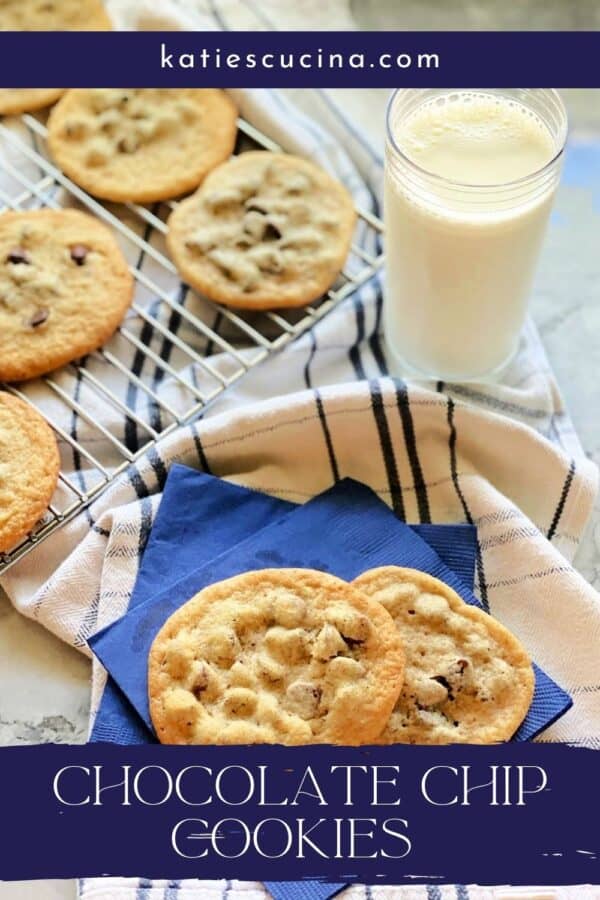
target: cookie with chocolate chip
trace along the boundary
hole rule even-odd
[[[102,0],[0,0],[0,30],[17,31],[108,30],[112,28],[111,20],[105,10]]]
[[[316,571],[300,569],[273,569],[245,573],[205,588],[169,618],[153,642],[149,658],[148,685],[151,717],[159,740],[167,744],[208,744],[280,743],[290,745],[324,743],[356,745],[371,742],[380,734],[397,699],[402,682],[404,663],[403,646],[391,617],[384,608],[338,578]]]
[[[75,89],[67,92],[53,109],[48,121],[48,145],[55,162],[72,180],[95,196],[112,201],[147,203],[177,197],[196,188],[208,172],[228,157],[233,150],[237,128],[237,109],[225,91],[214,89]]]
[[[385,607],[395,621],[405,647],[406,665],[404,684],[388,723],[377,743],[445,744],[452,743],[486,744],[510,740],[527,714],[534,692],[534,675],[530,658],[518,639],[496,620],[477,607],[467,604],[445,583],[419,571],[390,566],[367,571],[352,583],[355,587]]]
[[[7,89],[0,89],[0,115],[16,115],[44,108],[56,102],[65,91],[61,88],[45,88],[37,89],[23,88]]]
[[[116,240],[106,226],[91,216],[74,209],[57,210],[42,209],[22,212],[0,213],[0,380],[9,382],[25,380],[48,372],[98,348],[113,334],[125,314],[133,296],[133,278]]]
[[[40,414],[29,404],[3,391],[0,394],[0,552],[8,551],[24,538],[46,511],[57,484],[59,468],[59,456],[56,440],[52,431]]]
[[[312,302],[329,289],[344,265],[349,249],[356,219],[352,198],[343,186],[323,170],[310,162],[290,155],[261,151],[243,153],[219,167],[207,177],[197,192],[182,202],[169,218],[167,242],[172,258],[184,280],[212,300],[234,307],[253,309],[302,306]]]

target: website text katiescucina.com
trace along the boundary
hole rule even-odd
[[[440,69],[441,60],[439,53],[419,52],[351,52],[326,50],[319,48],[261,52],[250,51],[239,53],[220,48],[202,48],[193,52],[179,52],[165,43],[161,43],[160,69],[199,69],[207,71],[227,70],[248,71],[261,70],[272,73],[287,71],[339,71],[374,70]]]

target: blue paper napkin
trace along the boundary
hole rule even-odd
[[[367,487],[347,479],[307,503],[286,513],[280,507],[274,512],[278,520],[256,532],[257,525],[252,519],[252,535],[158,593],[157,584],[148,578],[145,589],[153,594],[149,599],[136,605],[119,621],[100,632],[90,640],[90,645],[150,729],[147,695],[147,657],[154,637],[168,616],[203,587],[214,582],[251,569],[294,566],[320,569],[350,580],[368,568],[389,564],[411,566],[430,573],[448,583],[469,603],[480,605],[473,593],[414,529],[399,521],[391,510]],[[571,706],[570,697],[536,666],[536,688],[531,709],[514,739],[522,740],[531,739]],[[253,494],[255,502],[263,495]]]
[[[306,880],[308,881],[290,882],[265,882],[265,885],[274,900],[327,900],[348,886],[346,883],[330,883]]]
[[[142,560],[130,603],[130,609],[175,583],[185,574],[196,569],[279,517],[294,509],[296,505],[238,486],[176,463],[170,470],[159,509]],[[93,727],[91,740],[128,744],[155,742],[155,737],[146,727],[114,680],[109,677]],[[448,566],[455,571],[466,585],[472,589],[476,552],[476,528],[468,525],[425,525],[410,526],[432,546]]]

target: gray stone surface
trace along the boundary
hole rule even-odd
[[[558,196],[557,209],[566,220],[566,226],[551,228],[544,248],[538,285],[534,298],[533,311],[548,355],[576,429],[587,455],[600,465],[600,389],[597,376],[600,371],[600,304],[598,300],[599,267],[598,258],[598,235],[600,231],[600,146],[596,152],[596,177],[593,196],[589,186],[564,185]],[[600,590],[600,499],[597,498],[594,513],[575,559],[575,565],[587,580]],[[595,91],[595,101],[600,104],[600,92]],[[578,133],[575,129],[573,144],[577,141]]]
[[[0,601],[0,745],[64,742],[76,743],[85,741],[89,702],[89,662],[79,653],[61,642],[38,625],[25,619],[14,611],[4,596]]]
[[[351,11],[359,27],[372,29],[425,30],[591,30],[600,28],[600,7],[595,0],[518,0],[512,3],[503,0],[417,0],[350,0]]]

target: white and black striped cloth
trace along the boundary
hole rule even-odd
[[[135,900],[264,900],[265,896],[262,885],[256,883],[232,881],[199,881],[195,882],[155,881],[110,878],[112,879],[90,879],[80,884],[80,900],[120,900],[124,898]],[[486,887],[457,885],[453,886],[412,886],[396,888],[381,886],[367,887],[353,886],[336,895],[341,900],[600,900],[600,888],[580,885],[574,887],[540,888]],[[305,895],[297,894],[294,900],[311,900],[309,886]]]
[[[4,576],[3,585],[16,607],[83,651],[89,634],[124,614],[170,463],[181,462],[300,503],[346,475],[369,484],[402,517],[412,522],[466,521],[478,525],[479,545],[476,586],[483,603],[522,639],[540,665],[574,697],[574,708],[544,734],[543,740],[562,740],[600,749],[600,690],[596,664],[600,624],[600,599],[570,565],[591,510],[596,490],[596,468],[586,459],[565,410],[533,324],[527,326],[518,356],[501,386],[406,382],[390,373],[381,334],[382,276],[376,276],[310,333],[253,372],[213,407],[206,418],[174,433],[127,471],[88,511],[45,542]],[[235,92],[243,114],[288,149],[311,156],[338,174],[361,206],[378,214],[382,158],[323,91],[309,91],[300,98],[310,118],[276,92]],[[132,879],[89,880],[81,885],[82,897],[127,900],[197,900],[258,900],[266,895],[261,885],[233,882],[148,882]],[[493,889],[456,887],[349,888],[347,897],[478,900],[513,896]],[[135,373],[153,378],[153,389],[176,405],[178,388],[158,370],[149,373],[142,355],[130,355],[124,359]],[[134,451],[138,438],[136,425],[114,415],[102,421]],[[159,355],[177,367],[177,350],[156,333],[143,335]],[[91,434],[76,413],[63,425],[84,444]],[[93,663],[93,710],[97,709],[105,674]],[[148,401],[131,387],[121,399],[135,409]],[[161,277],[151,257],[137,260],[153,279]],[[95,402],[79,381],[73,389],[82,404]],[[85,485],[83,462],[74,453],[71,468]],[[209,344],[201,348],[217,366],[225,363]],[[180,24],[188,25],[194,3],[187,3]],[[149,230],[145,237],[160,248],[162,238]],[[374,235],[364,235],[365,249],[373,250]],[[577,899],[597,896],[578,888]],[[169,324],[174,331],[184,327],[175,317]],[[178,299],[187,301],[184,287]]]

